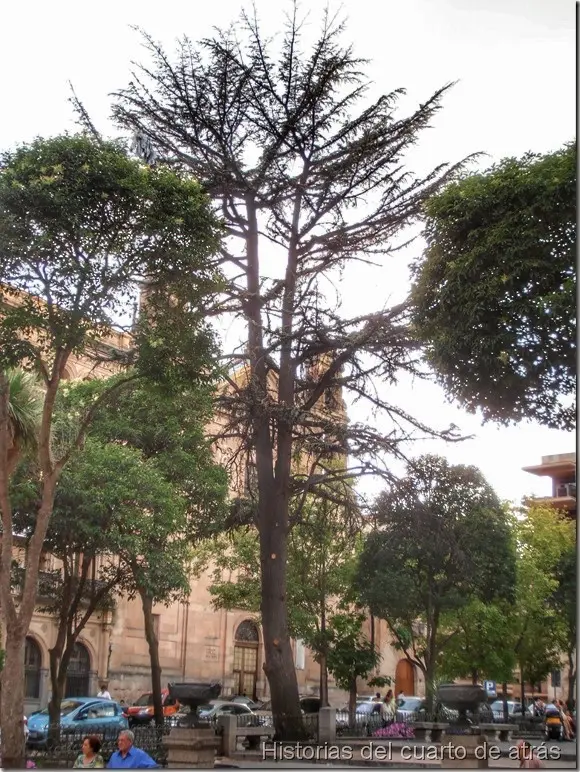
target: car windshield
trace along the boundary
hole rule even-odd
[[[153,704],[153,697],[152,693],[146,693],[141,695],[137,701],[135,702],[135,706],[149,706]]]
[[[420,698],[414,699],[408,698],[404,698],[400,703],[399,707],[404,710],[414,711],[418,709],[421,705],[422,701]]]
[[[213,710],[216,706],[209,704],[205,704],[207,705],[202,705],[197,708],[197,713],[206,712]]]
[[[61,711],[60,715],[64,716],[68,715],[81,706],[81,702],[70,700],[64,700],[61,704]],[[48,708],[40,711],[40,715],[48,715]]]

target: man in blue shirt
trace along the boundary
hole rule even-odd
[[[107,765],[107,768],[118,769],[128,768],[139,769],[158,768],[158,764],[144,751],[133,746],[134,740],[134,733],[129,730],[124,730],[120,732],[118,739],[118,746],[119,750],[113,753]]]

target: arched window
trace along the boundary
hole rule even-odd
[[[236,631],[235,638],[236,642],[259,644],[259,633],[256,624],[250,620],[243,620],[238,627]]]
[[[25,699],[38,699],[40,695],[41,664],[42,660],[40,647],[32,637],[26,637],[25,644]]]
[[[89,696],[90,680],[90,656],[86,647],[82,643],[76,642],[67,670],[67,678],[65,694],[66,697],[72,697]]]
[[[255,699],[258,668],[258,655],[259,633],[257,625],[252,620],[244,620],[237,628],[235,634],[234,657],[234,667],[235,689],[239,694]]]

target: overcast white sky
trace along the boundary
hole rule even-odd
[[[409,91],[404,104],[411,106],[448,81],[458,81],[434,127],[408,161],[417,171],[445,160],[453,161],[477,150],[490,154],[483,166],[508,155],[555,150],[575,136],[575,5],[573,0],[382,0],[344,0],[341,5],[330,3],[330,8],[341,8],[349,20],[347,34],[359,54],[372,60],[367,71],[382,93],[403,86]],[[4,0],[2,10],[0,150],[38,137],[73,129],[67,81],[71,81],[98,127],[108,133],[109,93],[127,84],[131,61],[145,58],[132,25],[138,25],[171,49],[173,40],[184,33],[195,39],[211,33],[211,28],[235,20],[243,3],[238,0],[222,0],[218,2],[107,0],[92,4],[62,0]],[[440,451],[454,461],[478,465],[503,497],[516,500],[525,494],[549,495],[548,482],[521,472],[521,466],[538,463],[542,455],[574,450],[574,436],[529,424],[509,428],[487,425],[446,403],[443,393],[436,386],[403,387],[397,397],[403,406],[435,424],[445,425],[452,421],[477,438],[455,446],[426,444],[415,452]],[[386,298],[405,296],[408,285],[407,261],[415,255],[416,248],[392,261],[386,273],[347,276],[353,307],[382,306]],[[256,0],[257,10],[269,32],[280,28],[285,3]],[[310,0],[308,6],[314,24],[326,0]]]

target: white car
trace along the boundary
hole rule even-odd
[[[514,718],[522,715],[523,713],[520,701],[508,700],[507,702],[508,714],[508,718]],[[490,706],[495,721],[502,721],[504,717],[503,701],[500,699],[496,699]],[[525,709],[526,716],[533,716],[534,713],[532,704]]]
[[[218,717],[222,715],[234,715],[238,717],[237,722],[239,726],[259,726],[268,724],[267,716],[252,710],[244,703],[224,702],[220,702],[216,701],[215,703],[201,706],[197,709],[197,713],[200,719],[217,722]]]

